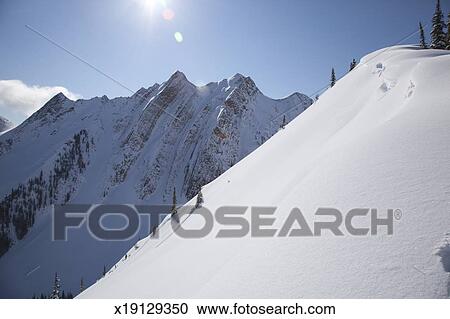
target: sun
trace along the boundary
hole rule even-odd
[[[135,0],[135,2],[139,4],[141,11],[144,15],[146,19],[152,23],[159,21],[158,16],[164,21],[168,23],[172,22],[176,16],[175,12],[172,7],[172,4],[170,0]],[[184,40],[183,34],[179,31],[173,33],[174,40],[178,43],[182,43]]]
[[[167,1],[165,0],[139,0],[139,1],[142,6],[144,10],[152,15],[154,14],[156,10],[159,10],[167,8]]]

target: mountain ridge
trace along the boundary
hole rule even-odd
[[[57,203],[170,203],[174,187],[180,205],[195,195],[202,186],[210,182],[262,144],[281,128],[282,119],[275,119],[282,114],[286,124],[313,103],[307,96],[299,94],[280,100],[271,99],[262,94],[250,77],[237,76],[200,87],[193,85],[182,72],[176,71],[166,82],[141,89],[129,97],[109,98],[105,96],[73,101],[61,94],[56,95],[20,125],[0,137],[0,164],[3,169],[1,179],[6,182],[0,185],[0,201],[3,244],[0,260],[0,287],[12,287],[7,291],[0,291],[0,296],[30,297],[33,293],[39,294],[48,284],[46,277],[57,271],[65,278],[66,285],[75,294],[80,276],[88,284],[98,279],[98,271],[104,264],[111,266],[140,238],[149,233],[145,229],[127,242],[113,244],[96,242],[85,229],[75,234],[72,242],[60,243],[51,241],[50,205]],[[27,272],[28,264],[39,265],[39,270],[24,278],[20,276]],[[90,260],[82,266],[79,260],[69,255],[69,251],[78,251],[82,260]],[[88,259],[95,253],[106,256],[101,261]],[[23,284],[8,285],[11,279],[18,280]],[[80,247],[90,247],[86,252]]]

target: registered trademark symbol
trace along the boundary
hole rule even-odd
[[[400,220],[402,217],[402,211],[400,209],[396,209],[394,212],[394,217],[396,220]]]

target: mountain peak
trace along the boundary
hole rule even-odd
[[[188,81],[187,78],[184,73],[178,70],[173,73],[169,79],[169,81]]]
[[[53,97],[48,101],[53,101],[57,102],[62,101],[68,99],[62,92],[57,93],[54,97]]]
[[[259,90],[254,81],[248,75],[247,77],[237,72],[234,76],[228,79],[228,85],[233,88],[235,88],[239,91],[244,92],[251,95],[257,92],[259,92]]]
[[[243,82],[247,80],[249,80],[252,82],[254,81],[249,77],[247,77],[243,75],[240,73],[236,73],[236,74],[232,76],[232,77],[228,79],[228,84],[229,82],[230,86],[238,86]]]
[[[6,118],[2,116],[0,116],[0,133],[9,129],[15,126],[14,125],[14,124]]]
[[[60,92],[54,96],[44,104],[43,108],[50,108],[56,105],[60,105],[62,103],[66,100],[68,100],[68,98],[61,92]],[[39,111],[40,110],[36,111],[39,112]]]
[[[194,87],[194,86],[187,78],[184,73],[178,70],[176,72],[172,74],[165,84],[166,87],[182,87],[187,85],[190,86]]]
[[[230,78],[230,80],[241,80],[246,78],[245,76],[240,73],[236,73],[235,75]]]

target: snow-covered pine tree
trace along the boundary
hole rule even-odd
[[[53,288],[52,292],[50,296],[50,299],[60,299],[60,287],[61,289],[60,279],[58,276],[57,272],[56,271],[54,279]]]
[[[331,73],[330,87],[333,87],[335,85],[336,81],[335,71],[333,67]]]
[[[440,5],[440,0],[437,0],[435,12],[432,19],[431,42],[430,47],[434,49],[444,49],[446,46],[446,36],[444,30],[445,25],[443,19],[443,14]]]
[[[349,71],[351,71],[356,67],[357,63],[355,59],[353,57],[351,64],[350,62],[350,66]]]
[[[197,195],[195,208],[200,208],[204,201],[203,199],[203,195],[201,189],[200,189]]]
[[[419,32],[420,40],[419,44],[421,48],[425,49],[427,48],[427,44],[426,43],[424,30],[422,25],[420,21],[419,23]]]

